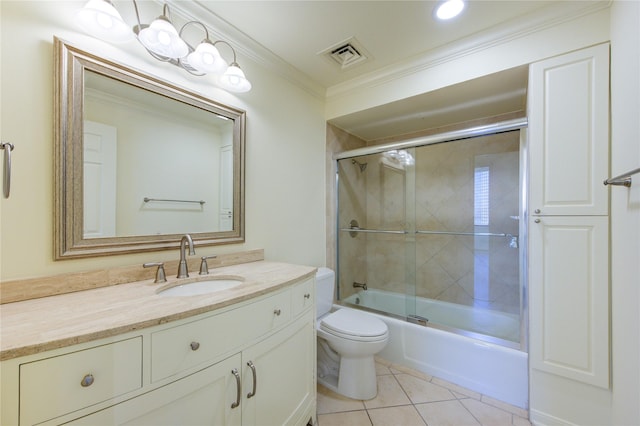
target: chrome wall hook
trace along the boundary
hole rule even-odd
[[[0,149],[4,150],[5,153],[4,158],[3,188],[4,198],[9,198],[10,193],[11,179],[11,153],[15,148],[13,144],[9,143],[0,142]]]

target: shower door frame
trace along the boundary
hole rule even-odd
[[[355,149],[334,154],[333,159],[336,172],[334,192],[335,196],[336,238],[336,296],[341,300],[339,280],[340,274],[340,256],[339,241],[341,229],[338,219],[339,205],[339,172],[338,161],[373,154],[380,154],[390,150],[396,150],[416,148],[429,145],[456,141],[512,131],[520,131],[520,203],[519,241],[520,245],[520,266],[519,271],[521,288],[520,307],[520,344],[489,336],[482,335],[466,330],[460,330],[427,322],[413,322],[417,324],[456,332],[460,334],[514,348],[524,351],[528,351],[528,284],[527,280],[528,258],[527,254],[528,240],[527,220],[528,212],[528,184],[529,180],[527,135],[528,117],[523,117],[490,124],[478,126],[421,137],[412,138],[396,142]],[[410,321],[407,316],[403,320]],[[384,313],[393,317],[397,316]]]

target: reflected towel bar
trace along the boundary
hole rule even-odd
[[[162,202],[169,202],[190,203],[199,203],[202,207],[206,202],[202,200],[188,200],[168,199],[161,199],[145,197],[143,200],[146,203],[151,201]]]
[[[14,145],[10,143],[0,143],[0,149],[3,149],[5,151],[4,158],[4,163],[3,186],[3,192],[4,198],[9,198],[10,193],[11,179],[11,152],[14,148]]]
[[[628,172],[612,178],[607,179],[603,182],[605,186],[606,185],[623,186],[627,187],[631,187],[632,181],[631,175],[635,174],[640,173],[640,168],[637,168]]]

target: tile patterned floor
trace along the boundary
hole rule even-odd
[[[378,394],[376,398],[365,401],[353,400],[337,394],[318,384],[318,397],[317,404],[318,426],[465,426],[470,425],[497,426],[531,426],[527,411],[434,377],[400,366],[392,364],[382,359],[376,359]]]

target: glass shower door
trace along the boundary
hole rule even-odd
[[[416,296],[425,302],[419,304],[418,315],[424,314],[430,322],[470,333],[493,337],[515,343],[520,341],[520,323],[521,291],[519,271],[520,151],[519,131],[515,131],[432,145],[417,147],[416,170]]]
[[[376,311],[403,318],[416,313],[413,297],[415,290],[415,235],[413,231],[414,223],[413,164],[404,164],[385,153],[338,160],[338,293],[342,303]]]

